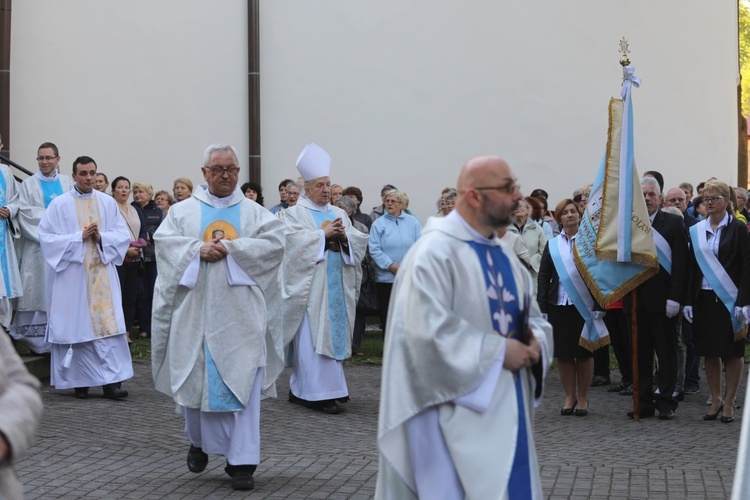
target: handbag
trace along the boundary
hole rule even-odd
[[[357,309],[366,313],[378,314],[380,306],[375,278],[374,263],[370,257],[364,257],[362,264],[362,269],[363,273],[360,293],[357,305]]]

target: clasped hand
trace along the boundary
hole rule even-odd
[[[82,235],[82,239],[85,240],[89,238],[98,243],[102,239],[98,229],[98,223],[94,222],[89,225],[83,230]]]
[[[538,362],[541,356],[541,346],[535,337],[531,333],[531,338],[529,346],[515,339],[507,339],[504,359],[503,364],[504,368],[511,371],[516,371],[522,368],[526,368],[530,367]]]
[[[10,210],[5,206],[1,207],[0,208],[0,219],[6,219],[10,217]]]
[[[341,217],[335,219],[332,223],[328,225],[323,229],[326,240],[327,239],[345,239],[345,230],[342,219]]]
[[[224,258],[228,255],[228,251],[221,241],[221,238],[218,236],[211,241],[203,244],[200,249],[200,259],[209,262],[215,262]]]

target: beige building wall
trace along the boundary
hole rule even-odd
[[[333,155],[332,181],[364,189],[366,210],[378,203],[379,187],[391,182],[409,194],[414,211],[423,220],[434,212],[435,201],[442,187],[454,185],[459,166],[474,154],[500,154],[515,168],[526,193],[539,186],[549,190],[552,204],[593,179],[605,146],[608,98],[619,94],[618,40],[625,35],[630,41],[633,63],[644,84],[634,91],[636,159],[639,170],[660,169],[670,188],[682,181],[698,182],[712,175],[736,184],[737,11],[735,3],[679,0],[617,2],[588,0],[526,2],[521,0],[444,2],[421,0],[261,0],[261,100],[263,181],[268,206],[277,200],[275,186],[281,178],[297,176],[293,164],[302,146],[313,140]],[[67,171],[75,155],[89,154],[99,161],[102,171],[151,182],[158,190],[183,174],[198,182],[202,151],[210,142],[230,142],[239,148],[241,158],[247,157],[247,3],[239,0],[131,0],[123,3],[94,0],[18,0],[13,4],[11,144],[14,160],[33,166],[36,146],[45,139],[59,143]]]

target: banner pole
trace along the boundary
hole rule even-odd
[[[639,421],[639,376],[638,353],[637,298],[637,294],[636,290],[630,291],[631,299],[631,347],[632,353],[631,358],[632,362],[633,404],[633,420],[637,422]]]

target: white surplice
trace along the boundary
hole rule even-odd
[[[290,355],[293,368],[290,384],[293,395],[308,401],[315,401],[344,398],[348,395],[341,359],[337,359],[334,349],[329,307],[327,265],[328,251],[325,246],[325,235],[312,216],[311,211],[332,212],[333,217],[341,217],[349,244],[349,253],[342,252],[342,282],[346,315],[346,347],[343,358],[350,358],[352,336],[356,307],[361,281],[361,270],[360,263],[364,256],[369,236],[355,229],[344,211],[332,205],[318,206],[306,197],[301,197],[296,205],[285,210],[279,216],[285,222],[286,246],[282,275],[283,291],[283,311],[282,326],[287,344],[294,339]]]
[[[51,369],[51,383],[58,389],[104,385],[123,381],[133,376],[132,363],[126,339],[121,296],[116,266],[122,263],[130,242],[128,230],[113,198],[95,190],[84,194],[74,189],[54,199],[42,216],[38,228],[38,235],[49,278],[47,290],[47,304],[48,318],[46,339],[52,346]],[[82,239],[83,228],[93,222],[97,222],[101,239],[100,243]],[[65,358],[68,353],[72,354],[70,365],[66,367]]]
[[[526,420],[519,423],[514,373],[502,368],[506,339],[494,332],[487,296],[487,287],[481,263],[469,242],[475,241],[500,247],[509,257],[519,298],[533,290],[531,278],[511,249],[497,238],[489,239],[476,235],[456,212],[445,218],[431,218],[399,269],[392,294],[384,355],[378,434],[380,461],[376,498],[399,499],[436,496],[442,498],[505,498],[520,424],[527,426],[532,496],[541,499],[542,492],[533,438],[534,378],[528,369],[520,370]],[[536,301],[531,299],[528,325],[542,347],[542,362],[545,375],[553,357],[552,326],[543,319]]]
[[[3,255],[0,261],[0,323],[5,327],[9,327],[12,314],[12,306],[10,300],[21,296],[23,291],[16,250],[16,245],[21,235],[20,229],[17,217],[18,211],[18,203],[19,185],[8,166],[0,163],[0,174],[3,178],[5,186],[4,201],[0,206],[6,206],[10,212],[10,216],[4,220],[0,220],[0,224],[5,224],[5,231],[4,238],[0,243]]]
[[[45,211],[44,193],[42,187],[43,183],[59,182],[63,193],[70,191],[74,183],[69,176],[57,173],[50,177],[45,177],[40,171],[21,182],[17,203],[17,219],[21,234],[19,257],[23,295],[17,300],[16,313],[10,332],[15,339],[27,345],[34,351],[40,353],[50,351],[50,345],[44,341],[47,320],[46,297],[46,289],[49,283],[44,259],[39,245],[38,226]]]

